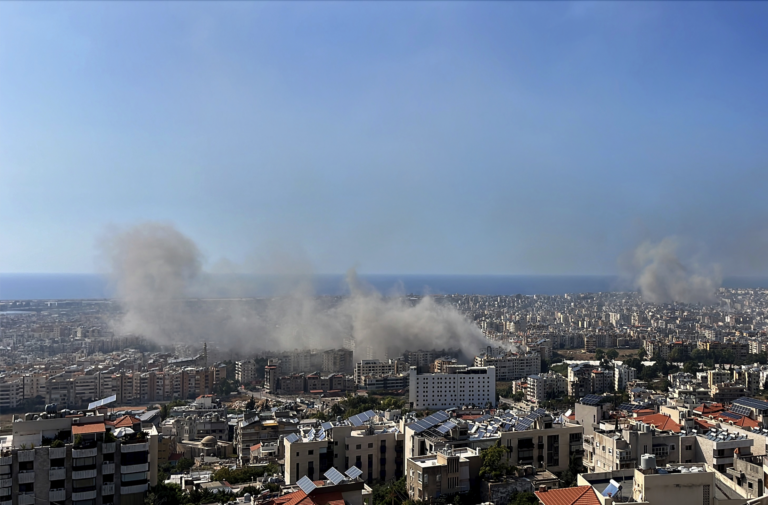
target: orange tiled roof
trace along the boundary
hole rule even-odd
[[[597,497],[592,487],[588,486],[580,486],[562,489],[554,489],[543,492],[535,492],[536,496],[542,504],[547,505],[600,505],[601,503]]]
[[[78,425],[72,425],[72,435],[81,434],[104,433],[106,430],[104,423],[90,423],[92,424]]]
[[[741,417],[737,421],[732,418],[721,415],[715,415],[714,418],[722,422],[731,423],[735,426],[750,428],[758,427],[759,425],[758,421],[753,420],[748,417],[737,414],[730,412],[730,413]]]
[[[106,425],[107,424],[116,428],[123,427],[132,428],[134,425],[142,423],[139,419],[128,415],[125,415],[118,418],[114,421],[106,421]]]
[[[716,413],[720,412],[724,410],[724,406],[719,403],[713,403],[708,405],[706,404],[702,404],[694,408],[694,412],[700,413],[703,415]]]
[[[635,420],[656,426],[656,430],[667,431],[671,431],[677,433],[681,432],[681,426],[669,417],[663,414],[655,414],[638,417]]]

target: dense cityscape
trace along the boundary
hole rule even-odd
[[[436,304],[457,311],[481,331],[486,343],[468,358],[462,348],[404,349],[397,355],[376,355],[373,348],[346,337],[341,347],[252,351],[251,355],[211,342],[157,342],[142,335],[120,334],[113,323],[123,315],[120,302],[111,300],[25,300],[0,303],[2,359],[0,398],[2,460],[0,504],[30,505],[42,499],[54,503],[134,504],[166,496],[183,503],[240,502],[283,503],[307,494],[321,504],[340,493],[347,503],[548,503],[572,497],[603,503],[659,503],[676,492],[684,503],[745,503],[762,495],[764,487],[763,461],[768,443],[767,289],[719,289],[716,304],[649,304],[637,293],[591,293],[556,296],[489,296],[443,295],[432,297]],[[418,305],[421,296],[407,295],[407,304]],[[322,304],[330,311],[338,300],[334,298]]]

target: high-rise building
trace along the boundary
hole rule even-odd
[[[450,373],[440,374],[434,373],[418,374],[417,367],[411,366],[409,377],[409,401],[411,409],[442,409],[468,405],[483,407],[489,404],[495,406],[496,402],[495,386],[496,380],[494,367],[458,367]]]

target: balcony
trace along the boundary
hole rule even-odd
[[[714,457],[713,460],[714,465],[732,465],[734,460],[733,456],[728,456],[730,457]]]
[[[6,456],[4,457],[0,457],[0,466],[12,465],[12,457],[10,456]]]
[[[102,486],[102,496],[114,495],[115,491],[115,484],[113,483],[104,483]]]
[[[9,500],[5,501],[0,501],[0,505],[13,505],[13,504],[12,500]]]
[[[149,442],[144,442],[142,443],[121,444],[120,452],[123,453],[148,451],[149,447]]]
[[[12,490],[10,487],[5,487],[7,488],[0,488],[0,497],[11,496]]]
[[[12,487],[12,478],[8,478],[0,479],[0,488],[8,488]]]
[[[35,474],[34,470],[28,470],[24,471],[20,471],[17,477],[19,484],[29,484],[35,482]]]
[[[102,466],[102,473],[103,475],[107,475],[114,474],[115,470],[115,464],[113,463],[108,462],[104,462]]]
[[[142,493],[146,492],[148,488],[148,483],[136,485],[130,486],[121,486],[120,493],[122,495],[133,494],[138,493]]]
[[[141,464],[129,465],[125,465],[121,466],[121,474],[127,474],[140,472],[144,472],[148,471],[149,467],[149,463],[143,463]]]
[[[73,492],[71,497],[72,501],[87,500],[91,500],[96,498],[97,494],[97,490],[90,490],[92,491]]]
[[[66,499],[66,489],[51,489],[49,492],[49,498],[48,498],[50,502],[57,501],[65,501]]]
[[[18,494],[18,505],[34,505],[36,500],[35,497],[34,493],[26,493],[22,494]]]
[[[106,443],[102,443],[102,453],[105,454],[110,454],[115,452],[116,447],[116,443],[114,442],[110,442]]]
[[[78,479],[95,478],[97,474],[97,470],[95,469],[75,470],[72,471],[72,479]]]
[[[62,467],[57,467],[49,469],[49,480],[53,481],[62,480],[66,480],[66,468]]]
[[[49,448],[49,459],[58,459],[65,458],[66,456],[66,447],[59,447],[57,448]]]
[[[97,454],[97,448],[88,448],[84,449],[72,449],[72,458],[76,458],[95,457]]]
[[[21,462],[29,462],[34,461],[34,450],[21,450],[19,451],[18,452],[18,461]]]

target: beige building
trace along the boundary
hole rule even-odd
[[[356,426],[344,425],[334,425],[327,423],[322,427],[318,427],[288,436],[284,438],[285,468],[285,482],[291,485],[305,475],[314,480],[322,475],[332,466],[343,470],[355,466],[363,472],[360,478],[369,484],[394,480],[402,477],[404,470],[403,443],[403,435],[395,429],[394,424]]]
[[[468,492],[472,483],[478,478],[480,469],[482,463],[479,450],[468,448],[455,449],[451,448],[432,454],[408,459],[407,466],[407,485],[408,495],[411,500],[428,502],[434,499]]]

